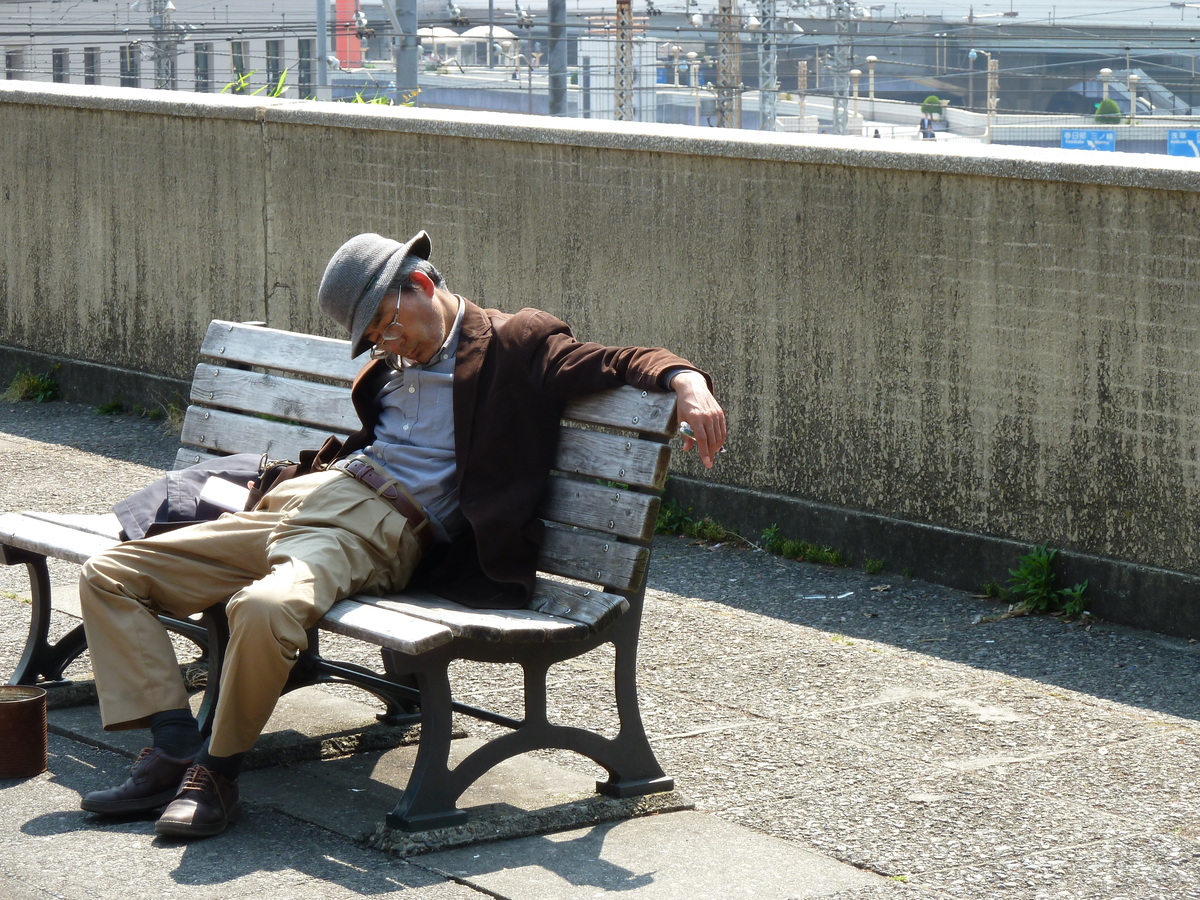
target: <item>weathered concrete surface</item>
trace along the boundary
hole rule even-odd
[[[730,451],[709,481],[808,504],[999,540],[994,552],[1042,541],[1081,556],[1200,576],[1200,519],[1191,514],[1200,496],[1200,336],[1193,304],[1200,279],[1200,172],[1186,160],[1137,154],[1094,154],[1009,147],[927,147],[922,144],[374,107],[9,82],[0,85],[0,148],[7,229],[0,236],[0,379],[19,365],[61,362],[77,393],[139,390],[132,378],[97,378],[93,364],[162,378],[147,390],[160,403],[190,377],[200,333],[213,315],[329,333],[313,299],[326,258],[348,236],[363,229],[403,235],[427,227],[451,287],[483,303],[509,309],[536,304],[563,315],[581,336],[607,342],[669,345],[714,373],[731,418]],[[1176,581],[1156,614],[1100,568],[1090,589],[1111,616],[1165,629],[1193,621],[1190,580]],[[916,559],[907,544],[878,538],[860,552],[902,568],[970,574],[950,543],[928,544]],[[704,497],[705,512],[724,513],[719,491]],[[763,514],[743,523],[753,533],[772,522]],[[693,461],[679,461],[680,474],[700,475]]]

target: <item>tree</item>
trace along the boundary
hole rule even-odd
[[[1097,105],[1095,119],[1096,122],[1102,124],[1113,124],[1118,123],[1121,119],[1121,115],[1120,108],[1117,102],[1111,98],[1107,98]]]
[[[936,116],[940,114],[943,108],[940,99],[935,95],[930,95],[924,101],[921,106],[921,112],[930,116]]]

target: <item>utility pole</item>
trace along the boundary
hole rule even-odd
[[[998,59],[989,54],[988,58],[987,69],[988,74],[987,78],[988,92],[987,106],[988,126],[988,143],[993,143],[993,130],[999,102],[998,91]]]
[[[634,121],[633,84],[634,80],[633,65],[633,45],[632,0],[617,0],[617,7],[615,93],[615,119],[619,121]]]
[[[797,79],[799,102],[799,117],[802,130],[805,124],[806,100],[808,88],[808,64],[807,60],[800,60],[798,63],[798,75]]]
[[[837,39],[835,46],[832,66],[826,66],[832,69],[834,85],[833,100],[833,130],[836,135],[848,135],[848,106],[850,90],[850,50],[851,46],[850,33],[850,0],[835,0],[835,20]]]
[[[155,89],[177,90],[177,74],[176,58],[177,46],[174,29],[170,20],[170,13],[175,10],[174,3],[169,0],[151,0],[149,23],[153,34],[152,41],[152,51],[154,55],[155,75]]]
[[[417,19],[416,0],[381,0],[394,30],[392,42],[393,59],[396,71],[396,100],[400,100],[404,94],[419,90],[418,76],[419,72],[419,39],[417,33]],[[318,0],[319,4],[327,0]]]
[[[328,67],[328,0],[316,0],[316,69],[317,99],[326,100],[330,99],[328,88],[329,82]]]
[[[760,130],[774,131],[776,127],[777,87],[777,50],[775,30],[777,25],[776,10],[776,0],[760,0],[760,9],[761,15],[759,93],[760,99]]]
[[[549,113],[553,116],[566,116],[566,100],[568,75],[567,67],[566,18],[566,0],[548,0],[549,33],[548,31],[549,51],[548,63]]]
[[[738,42],[739,25],[735,20],[735,0],[720,0],[716,20],[718,44],[716,101],[716,112],[717,126],[725,128],[739,128],[741,124],[740,83],[740,56]]]

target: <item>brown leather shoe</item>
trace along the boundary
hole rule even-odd
[[[219,834],[235,819],[240,809],[237,782],[198,764],[188,769],[175,799],[170,803],[156,822],[155,830],[158,835],[180,838],[204,837]]]
[[[132,768],[130,777],[119,787],[87,793],[81,800],[81,809],[104,815],[126,815],[146,812],[160,808],[174,797],[178,791],[181,780],[193,760],[172,758],[159,749],[148,747],[141,751]]]

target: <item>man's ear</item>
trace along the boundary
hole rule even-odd
[[[418,271],[414,271],[409,276],[410,282],[419,288],[426,295],[432,297],[435,291],[435,286],[429,276],[422,272]]]

